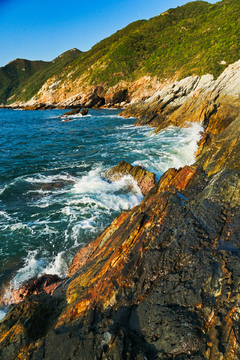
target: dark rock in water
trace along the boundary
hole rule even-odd
[[[125,161],[121,161],[118,165],[112,168],[106,172],[106,178],[112,181],[116,181],[121,179],[124,175],[131,175],[137,182],[141,190],[143,195],[146,195],[156,184],[156,175],[153,173],[146,170],[141,166],[133,166]]]
[[[233,170],[223,170],[209,178],[202,168],[194,165],[177,170],[169,169],[150,192],[146,195],[141,204],[130,211],[122,212],[96,240],[82,248],[75,258],[69,271],[70,278],[55,290],[51,296],[47,294],[34,295],[13,307],[0,324],[0,358],[9,360],[18,358],[51,360],[80,359],[160,359],[229,359],[238,360],[240,355],[240,343],[238,334],[240,325],[238,312],[240,280],[239,244],[240,224],[240,174]]]
[[[79,113],[81,109],[81,107],[80,107],[78,108],[77,108],[73,110],[67,112],[61,115],[60,117],[66,116],[66,117],[70,115],[75,115]]]
[[[88,113],[88,108],[84,108],[86,109],[81,110],[80,113],[82,116],[86,116]]]

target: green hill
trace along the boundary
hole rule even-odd
[[[38,64],[43,67],[37,70],[28,80],[28,85],[25,81],[7,93],[4,99],[15,93],[14,101],[18,99],[26,101],[36,93],[47,78],[54,75],[62,82],[67,80],[69,84],[84,76],[84,85],[103,85],[105,89],[116,84],[121,80],[133,81],[145,75],[156,76],[162,80],[175,76],[179,79],[194,74],[201,75],[210,73],[217,77],[227,66],[240,58],[240,0],[224,0],[213,4],[202,1],[195,1],[174,9],[170,9],[164,13],[148,20],[140,20],[133,23],[98,43],[91,49],[67,64],[58,60],[49,64]],[[66,77],[71,71],[71,78]],[[0,103],[3,98],[0,92]]]
[[[161,79],[174,76],[177,71],[180,78],[193,74],[201,75],[207,73],[217,76],[230,64],[240,59],[240,4],[239,0],[224,0],[213,5],[202,1],[191,2],[183,6],[168,11],[147,21],[138,21],[132,24],[96,45],[81,58],[70,65],[74,71],[73,79],[81,76],[88,68],[88,77],[91,84],[104,82],[109,86],[114,85],[123,79],[134,80],[143,75],[157,76]]]
[[[37,61],[31,61],[23,59],[16,59],[5,66],[0,68],[0,103],[6,103],[8,98],[12,98],[10,102],[17,100],[24,100],[29,99],[35,94],[48,78],[53,76],[74,60],[80,56],[83,53],[77,49],[72,49],[65,52],[52,61],[51,62]]]

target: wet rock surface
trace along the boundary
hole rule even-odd
[[[108,180],[115,181],[119,180],[125,175],[130,175],[136,180],[138,185],[141,190],[143,195],[146,195],[156,184],[156,175],[153,173],[146,170],[141,166],[133,166],[125,161],[121,161],[118,165],[108,170],[105,175]]]
[[[225,169],[210,177],[198,165],[177,170],[171,169],[166,172],[152,190],[146,195],[141,204],[130,211],[124,212],[93,242],[82,249],[73,262],[75,267],[70,269],[69,278],[50,295],[46,294],[35,295],[14,306],[0,324],[0,357],[4,359],[24,358],[29,359],[180,359],[238,359],[240,355],[239,338],[239,326],[240,244],[240,175],[237,171]]]

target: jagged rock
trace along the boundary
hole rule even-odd
[[[136,123],[138,125],[148,125],[157,127],[157,132],[170,125],[181,126],[185,126],[187,122],[197,122],[203,125],[208,133],[218,134],[224,130],[236,117],[240,115],[240,101],[239,99],[240,85],[239,79],[240,75],[240,60],[231,65],[214,81],[212,75],[205,75],[201,77],[195,76],[191,76],[173,84],[170,84],[162,88],[148,99],[131,105],[120,114],[124,116],[134,116],[139,118]]]
[[[146,195],[156,184],[156,175],[153,173],[146,170],[141,166],[133,166],[125,161],[121,161],[118,165],[112,168],[106,172],[106,178],[112,181],[116,181],[120,179],[125,175],[130,175],[137,181],[138,185],[141,190],[143,195]]]
[[[166,172],[154,188],[145,197],[141,204],[130,211],[125,211],[92,243],[83,248],[74,261],[76,266],[71,277],[56,289],[51,296],[46,294],[32,296],[13,307],[0,324],[0,357],[9,360],[16,358],[54,360],[74,359],[78,358],[90,360],[101,358],[135,360],[147,358],[176,359],[239,359],[240,352],[238,307],[240,292],[239,234],[240,230],[240,174],[233,170],[224,170],[209,178],[199,166],[190,166],[179,170],[171,169]]]

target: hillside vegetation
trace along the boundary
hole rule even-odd
[[[164,13],[148,20],[140,20],[131,24],[95,45],[92,49],[84,53],[65,67],[59,68],[56,77],[62,82],[66,81],[71,82],[83,77],[85,85],[103,85],[105,89],[116,84],[121,80],[133,81],[145,75],[156,76],[161,80],[175,76],[179,79],[194,74],[201,75],[210,73],[217,77],[227,66],[240,58],[240,4],[239,0],[225,0],[212,4],[202,1],[195,1],[174,9],[170,9]],[[46,74],[46,67],[36,72],[29,82],[26,91],[22,92],[23,86],[17,88],[18,100],[28,100],[41,87],[43,78],[40,73]]]
[[[0,103],[6,103],[8,99],[12,97],[12,101],[14,101],[18,98],[24,100],[29,99],[36,94],[39,89],[47,79],[53,76],[63,69],[67,65],[80,56],[83,53],[77,49],[72,49],[66,52],[65,52],[52,61],[51,62],[37,61],[31,61],[23,59],[16,59],[5,66],[0,68]]]

